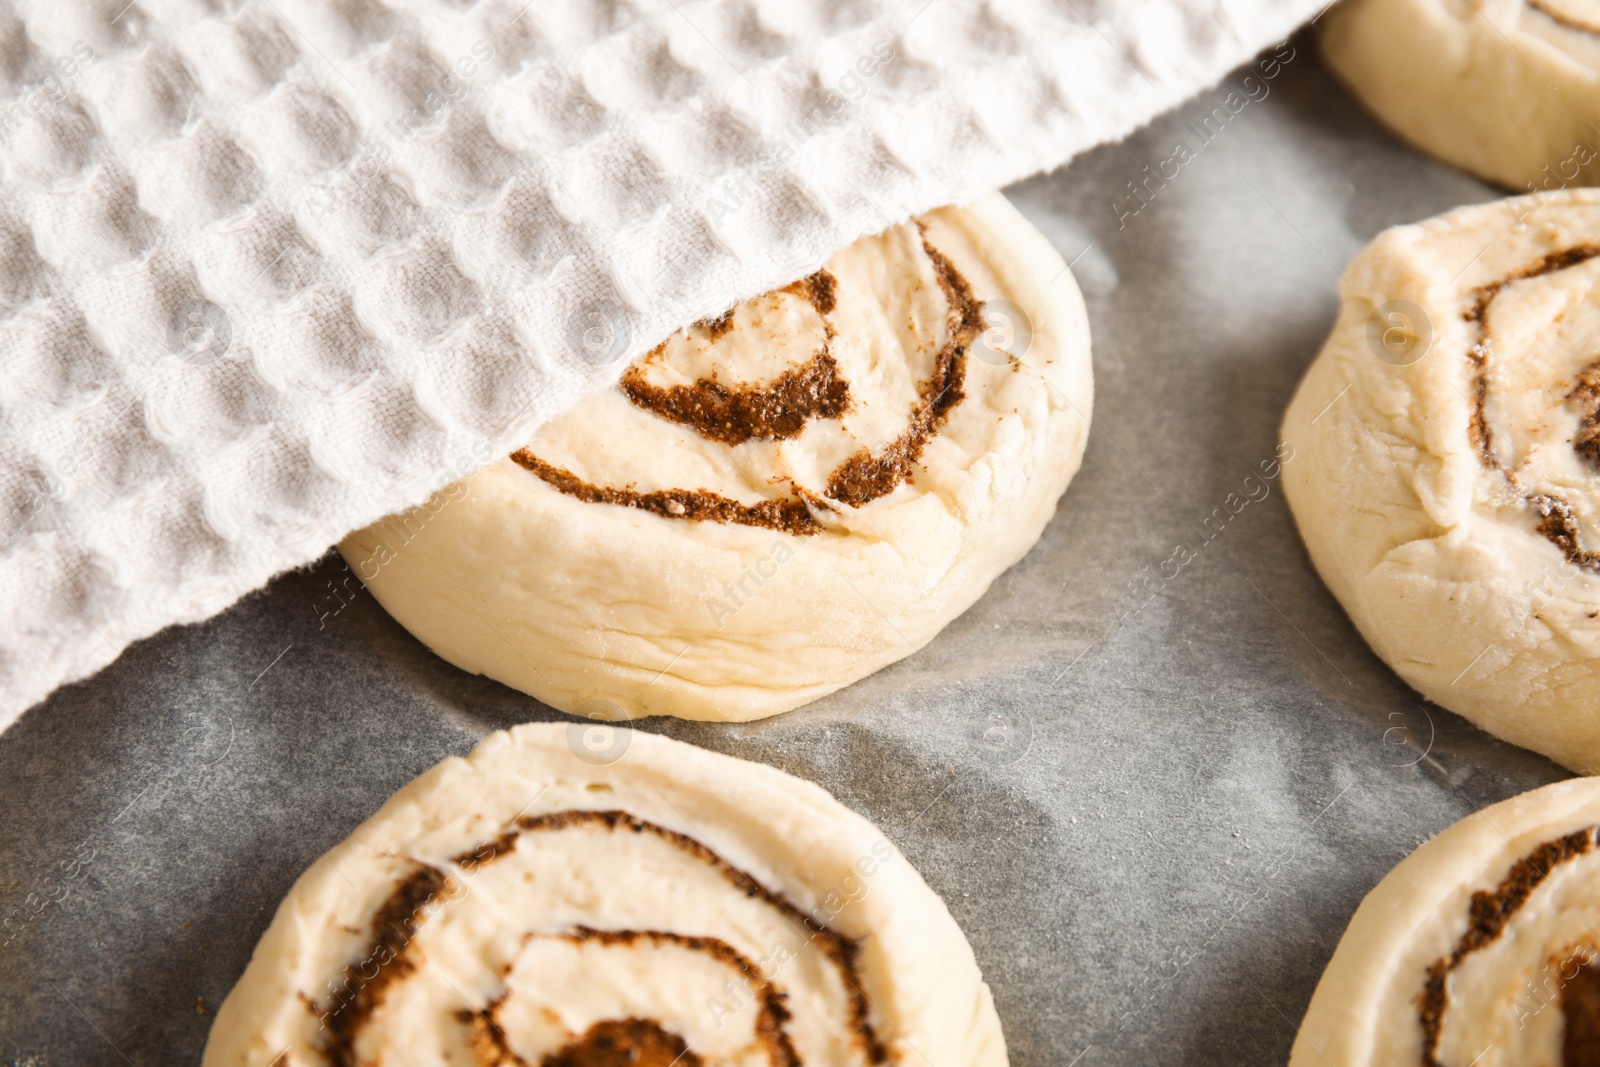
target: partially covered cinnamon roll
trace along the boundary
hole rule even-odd
[[[218,1013],[203,1061],[206,1067],[523,1067],[638,1066],[1002,1067],[1007,1061],[1000,1025],[967,943],[941,901],[876,829],[816,787],[775,770],[646,734],[597,725],[528,725],[490,736],[467,759],[448,759],[411,784],[300,877],[257,947],[249,966]]]
[[[441,656],[570,712],[596,706],[622,718],[661,713],[704,719],[745,720],[792,709],[904,657],[928,642],[1035,543],[1080,462],[1088,433],[1092,389],[1086,314],[1070,272],[1050,244],[997,193],[857,241],[809,276],[682,331],[627,368],[620,381],[542,426],[523,449],[442,492],[429,506],[350,535],[340,549],[389,613]]]

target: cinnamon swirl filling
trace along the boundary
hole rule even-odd
[[[958,268],[931,243],[919,223],[918,234],[922,264],[943,300],[943,321],[927,330],[912,313],[907,324],[919,348],[933,348],[930,371],[918,383],[903,428],[880,445],[859,444],[810,487],[791,475],[776,475],[770,480],[788,491],[753,503],[706,486],[641,490],[634,484],[604,485],[524,448],[510,458],[559,492],[587,502],[638,508],[664,518],[762,527],[797,536],[813,536],[825,529],[816,516],[839,505],[858,510],[911,481],[927,447],[966,396],[967,352],[985,328],[982,303]],[[753,300],[712,320],[702,320],[650,352],[624,372],[618,387],[634,407],[654,418],[692,429],[698,436],[734,451],[750,443],[804,440],[811,426],[827,422],[850,434],[840,421],[863,406],[886,402],[851,387],[833,350],[838,334],[833,318],[841,302],[853,296],[835,275],[825,268],[759,300],[798,299],[808,306],[816,322],[816,346],[810,356],[762,384],[729,382],[713,371],[685,383],[661,384],[656,377],[673,373],[668,354],[675,344],[692,344],[708,350],[745,330],[759,338],[776,314]],[[774,359],[785,346],[774,343]]]
[[[801,1067],[806,1061],[792,1029],[797,1011],[835,1015],[844,1032],[832,1043],[838,1062],[865,1065],[889,1064],[891,1052],[876,1032],[858,968],[859,946],[693,837],[619,810],[573,810],[517,818],[502,834],[439,865],[420,864],[374,909],[367,948],[321,1004],[308,1004],[322,1022],[326,1059],[334,1067],[358,1067],[404,1032],[407,1018],[438,1008],[438,998],[472,1000],[460,980],[437,971],[438,962],[457,948],[451,937],[487,939],[482,948],[500,959],[492,996],[451,1011],[459,1042],[481,1067],[576,1067],[745,1063],[752,1055],[772,1067]],[[517,895],[536,892],[543,867],[529,859],[553,838],[577,834],[585,856],[611,848],[631,849],[625,868],[641,878],[678,869],[748,903],[736,929],[760,920],[783,932],[787,949],[761,961],[733,943],[733,932],[606,925],[578,921],[587,878],[569,874],[540,910]],[[609,974],[617,988],[583,995],[608,1013],[576,1030],[560,1008],[584,983],[606,988]],[[520,878],[507,875],[490,888],[480,881],[518,855],[529,861]],[[688,1030],[718,1035],[723,1049],[696,1048]],[[734,1015],[743,1027],[734,1038],[721,1037]],[[492,911],[486,927],[473,912]],[[809,1019],[812,1047],[819,1020]],[[660,1000],[660,1015],[649,1013],[654,999]]]

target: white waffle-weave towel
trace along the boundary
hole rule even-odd
[[[1314,0],[220,0],[7,0],[0,16],[0,729],[59,685],[95,672],[131,642],[170,624],[207,618],[282,571],[315,559],[344,533],[408,505],[522,443],[538,423],[615,377],[628,358],[685,323],[806,273],[837,248],[910,215],[1020,179],[1126,133],[1214,81],[1315,13]]]

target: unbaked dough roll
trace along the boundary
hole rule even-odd
[[[350,565],[395,618],[446,660],[524,691],[561,710],[629,717],[663,713],[702,719],[745,720],[785,711],[837,689],[922,647],[1034,544],[1080,462],[1088,432],[1092,389],[1086,312],[1070,273],[1051,245],[997,192],[965,207],[947,208],[850,246],[809,277],[684,330],[628,368],[619,382],[541,427],[525,448],[445,491],[426,507],[353,534],[340,546]]]
[[[1600,47],[1600,0],[1344,0],[1325,15],[1321,46],[1328,65],[1383,122],[1424,150],[1477,176],[1515,188],[1545,190],[1600,181]]]
[[[1416,850],[1380,882],[1359,907],[1316,989],[1291,1054],[1290,1067],[1524,1067],[1596,1064],[1600,1051],[1600,779],[1588,778],[1557,783],[1486,808],[1454,825]]]
[[[773,769],[623,728],[532,724],[490,736],[466,760],[451,757],[406,787],[297,881],[215,1019],[203,1067],[567,1067],[632,1064],[638,1067],[872,1067],[1002,1067],[1008,1061],[999,1023],[969,946],[944,905],[878,830],[818,788]]]
[[[1578,189],[1545,203],[1537,226],[1518,225],[1531,197],[1471,207],[1381,234],[1346,268],[1341,317],[1288,408],[1282,434],[1292,453],[1283,474],[1286,496],[1314,564],[1374,650],[1423,695],[1500,736],[1584,772],[1600,770],[1600,256],[1600,191]]]

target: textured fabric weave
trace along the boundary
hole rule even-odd
[[[1190,96],[1315,13],[1308,0],[632,0],[17,0],[0,8],[0,729],[57,686],[102,668],[129,643],[170,624],[207,618],[281,571],[314,560],[344,533],[406,506],[521,444],[537,424],[616,376],[628,359],[681,325],[808,272],[835,249],[901,219],[1053,167]]]

